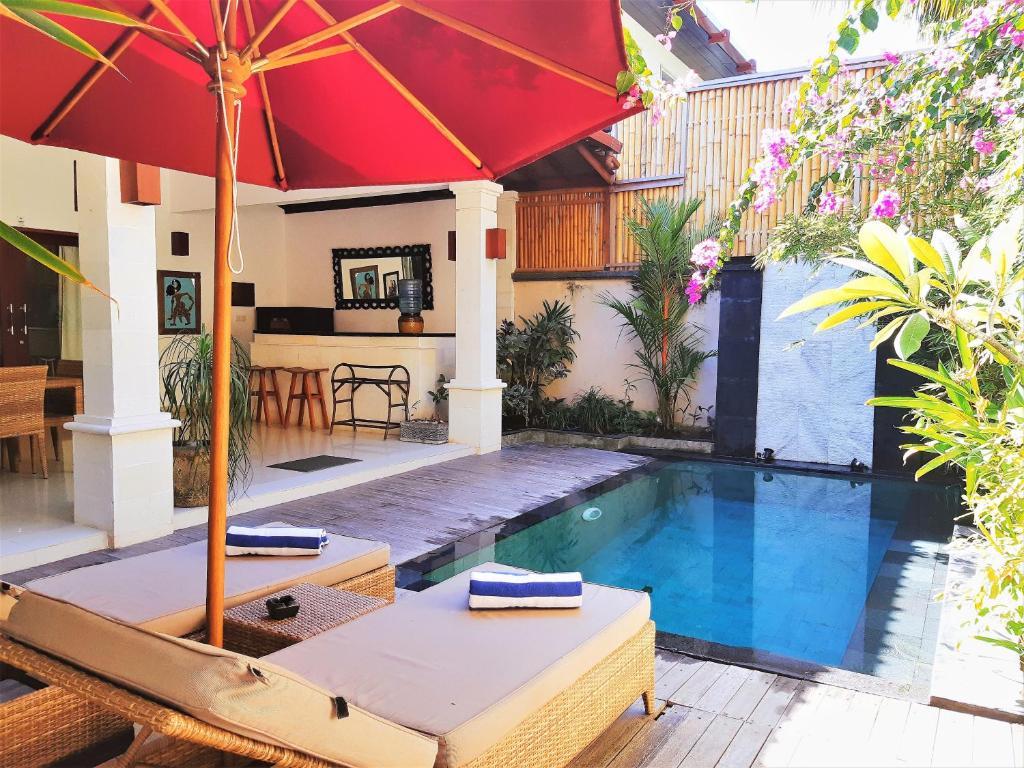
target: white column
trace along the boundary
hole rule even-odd
[[[497,267],[495,261],[486,259],[486,230],[497,225],[497,203],[503,187],[492,182],[474,181],[450,184],[456,198],[456,374],[450,385],[449,418],[451,440],[473,446],[480,453],[499,450],[501,445],[501,393],[504,385],[496,376],[496,347],[495,332]]]
[[[80,165],[80,261],[82,273],[117,301],[116,305],[92,291],[82,290],[82,307],[85,411],[66,427],[73,432],[75,521],[108,531],[112,546],[122,546],[173,532],[172,455],[172,429],[177,423],[160,410],[156,290],[156,241],[154,208],[120,203],[119,161],[92,157]]]
[[[497,262],[497,291],[496,324],[506,319],[515,320],[514,284],[511,278],[516,268],[517,246],[517,203],[520,195],[514,191],[505,191],[498,200],[497,213],[497,226],[506,230],[506,258]]]

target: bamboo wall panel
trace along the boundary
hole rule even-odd
[[[723,216],[744,180],[746,173],[760,158],[760,138],[763,130],[783,128],[789,124],[784,105],[799,86],[800,75],[792,75],[783,78],[730,84],[691,93],[684,139],[688,160],[685,179],[688,196],[702,196],[706,203],[699,217],[701,222],[711,212]],[[750,208],[743,217],[736,247],[737,256],[753,256],[765,247],[769,232],[786,217],[802,211],[813,184],[831,171],[828,160],[821,156],[812,158],[804,164],[795,181],[780,195],[777,203],[760,215]],[[855,191],[855,204],[866,206],[877,194],[877,182],[864,180]],[[850,71],[846,76],[861,82],[879,72],[875,68]]]
[[[660,121],[655,125],[648,113],[641,113],[630,117],[616,124],[611,133],[623,143],[623,148],[619,156],[620,166],[616,174],[616,181],[622,182],[671,176],[682,176],[685,171],[685,143],[680,139],[685,135],[687,104],[680,100],[668,108]]]
[[[608,220],[606,213],[608,191],[603,190],[569,190],[521,194],[517,205],[517,270],[602,270],[607,262]]]

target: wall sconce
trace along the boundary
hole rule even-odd
[[[448,233],[448,261],[456,261],[456,231],[450,230]]]
[[[502,228],[490,228],[486,230],[486,259],[506,259],[506,230]]]

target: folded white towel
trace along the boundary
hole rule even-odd
[[[282,527],[250,527],[231,525],[227,530],[225,551],[228,556],[249,555],[298,556],[318,555],[329,542],[326,530],[322,528]]]
[[[576,608],[582,606],[582,577],[579,572],[544,574],[530,573],[526,574],[486,572],[471,572],[469,592],[469,608],[474,609],[517,608]]]

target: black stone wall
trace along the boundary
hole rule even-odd
[[[762,285],[762,273],[754,267],[750,259],[735,259],[728,262],[723,269],[721,275],[717,386],[715,415],[716,421],[716,453],[728,456],[752,458],[755,454]]]

